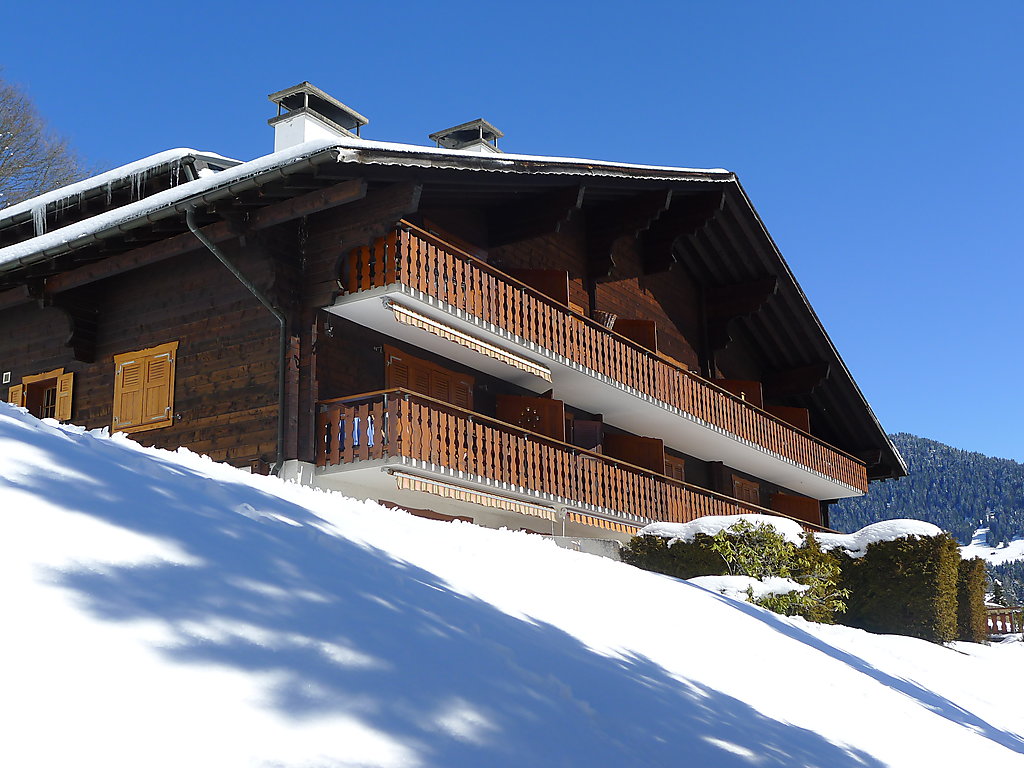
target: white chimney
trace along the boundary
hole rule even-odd
[[[267,122],[275,129],[274,152],[314,139],[359,138],[360,128],[368,123],[368,119],[330,96],[309,82],[303,83],[269,95],[269,99],[278,106],[278,115]]]
[[[435,142],[436,146],[452,149],[458,149],[481,153],[501,153],[497,146],[497,139],[502,138],[504,134],[491,124],[481,118],[430,135],[429,139]]]

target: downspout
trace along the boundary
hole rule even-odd
[[[278,365],[278,414],[276,459],[272,474],[276,475],[280,473],[284,460],[285,408],[285,359],[288,348],[287,321],[285,315],[271,303],[267,297],[247,278],[235,266],[218,247],[215,243],[205,236],[195,222],[194,208],[190,207],[186,209],[186,222],[189,229],[202,244],[242,283],[244,287],[270,311],[278,321],[280,331]]]

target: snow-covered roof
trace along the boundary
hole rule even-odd
[[[130,229],[144,222],[178,214],[204,196],[219,190],[234,194],[239,183],[295,164],[314,155],[333,153],[337,162],[360,164],[393,165],[506,172],[595,176],[626,176],[667,180],[698,179],[706,181],[734,181],[736,176],[723,169],[699,169],[617,163],[584,159],[509,154],[485,155],[470,151],[340,138],[312,141],[236,165],[228,169],[173,188],[138,201],[0,249],[0,272],[43,260],[64,251],[87,244],[104,232]],[[194,152],[190,150],[170,150],[29,200],[0,212],[0,222],[26,212],[45,210],[46,205],[142,172],[158,163],[172,162]],[[211,153],[196,153],[228,163],[237,162]]]
[[[243,183],[272,171],[291,165],[332,148],[332,141],[313,141],[234,166],[222,171],[187,182],[137,201],[66,226],[0,249],[0,271],[43,260],[64,251],[87,244],[102,233],[110,231],[125,231],[146,222],[179,214],[189,207],[210,198],[211,193],[221,191],[225,195],[233,194],[245,188]],[[124,166],[129,174],[137,172],[140,166],[131,164]],[[94,189],[94,180],[85,180],[79,183]],[[31,207],[39,198],[34,198],[19,205]],[[61,190],[56,190],[42,198],[57,194]]]
[[[58,188],[8,207],[0,208],[0,227],[21,216],[43,210],[50,205],[80,197],[91,191],[109,187],[122,182],[141,179],[162,166],[173,165],[187,159],[202,159],[208,163],[221,164],[228,166],[237,165],[240,161],[222,156],[215,153],[186,148],[175,148],[155,154],[65,186]]]

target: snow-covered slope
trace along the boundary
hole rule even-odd
[[[975,532],[969,545],[960,548],[962,557],[966,559],[979,557],[994,565],[1000,565],[1004,563],[1020,560],[1024,560],[1024,539],[1015,539],[1008,542],[1006,546],[992,547],[986,543],[986,536],[989,528],[979,528]]]
[[[565,551],[535,536],[432,521],[239,472],[184,452],[160,452],[39,422],[4,404],[0,409],[0,578],[4,596],[0,637],[0,764],[14,766],[405,766],[819,766],[823,767],[1024,765],[1023,646],[950,647],[789,620],[697,587],[596,557]]]

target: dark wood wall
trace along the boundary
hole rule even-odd
[[[12,372],[12,384],[24,376],[60,367],[75,374],[71,420],[92,429],[111,425],[114,378],[113,355],[179,340],[174,387],[174,422],[172,426],[136,433],[133,437],[143,444],[172,448],[181,445],[242,467],[258,458],[272,461],[276,450],[278,327],[273,317],[208,251],[198,251],[92,284],[87,297],[99,311],[95,363],[74,361],[71,349],[65,346],[69,325],[60,310],[29,304],[0,311],[0,370]],[[229,244],[224,247],[251,278],[267,286],[271,281],[268,262],[250,250]]]

